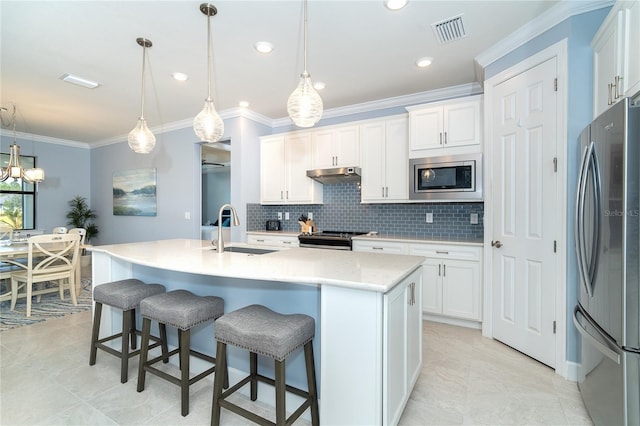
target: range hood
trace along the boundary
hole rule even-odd
[[[308,170],[306,176],[324,184],[331,184],[355,182],[360,182],[361,178],[361,167],[339,167],[335,168],[331,168]]]

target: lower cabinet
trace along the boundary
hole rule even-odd
[[[384,297],[385,326],[383,332],[383,352],[387,360],[383,364],[383,424],[393,425],[398,423],[412,390],[420,373],[422,362],[422,326],[421,295],[421,270],[418,269],[388,293]]]
[[[417,244],[410,246],[410,254],[428,257],[423,264],[423,312],[442,315],[466,320],[481,321],[482,313],[481,305],[482,295],[482,274],[481,270],[482,256],[482,248],[471,246],[438,246]]]
[[[249,244],[270,246],[283,247],[299,247],[299,241],[297,235],[270,234],[264,233],[255,233],[247,232],[247,243]]]

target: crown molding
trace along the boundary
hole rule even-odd
[[[85,142],[74,141],[33,134],[15,131],[15,139],[28,140],[37,142],[41,142],[51,144],[63,145],[78,148],[83,148],[88,149],[89,145]],[[0,136],[9,137],[14,138],[14,132],[4,129],[0,129]]]
[[[427,91],[367,102],[325,110],[322,115],[322,119],[332,118],[346,116],[354,114],[381,110],[389,108],[402,107],[465,96],[480,94],[483,92],[482,86],[476,82],[455,86]],[[293,124],[289,117],[282,118],[273,120],[273,127],[289,126]]]
[[[559,2],[532,21],[529,22],[474,58],[475,62],[483,69],[490,64],[521,46],[570,17],[595,10],[611,6],[615,3],[613,0],[600,0],[578,1],[565,0]]]

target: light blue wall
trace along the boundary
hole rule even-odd
[[[579,146],[578,137],[583,128],[589,124],[592,118],[593,92],[593,66],[592,61],[593,53],[590,47],[590,42],[609,11],[609,7],[580,15],[568,19],[485,68],[485,78],[487,79],[561,40],[568,39],[568,78],[567,145],[567,207],[568,216],[566,240],[567,244],[567,269],[566,273],[567,301],[567,314],[566,318],[567,330],[567,361],[579,361],[579,336],[573,325],[571,317],[578,298],[578,280],[575,250],[573,246],[574,237],[573,233],[574,223],[573,217],[575,192],[578,172],[579,154]]]
[[[176,238],[200,238],[201,212],[201,197],[200,146],[191,127],[156,134],[156,148],[149,154],[135,154],[125,142],[91,149],[91,191],[93,195],[92,206],[100,216],[98,223],[101,233],[93,244],[110,244]],[[225,137],[231,140],[231,156],[233,164],[231,174],[231,202],[238,210],[241,226],[232,228],[232,240],[245,241],[246,221],[246,204],[259,202],[259,136],[267,133],[264,126],[242,117],[225,120]],[[157,217],[113,216],[112,187],[114,172],[155,167],[157,176]],[[185,219],[185,212],[190,212],[191,219]]]
[[[21,155],[36,156],[36,166],[45,169],[45,181],[38,184],[35,225],[37,229],[51,230],[54,226],[67,226],[66,214],[69,208],[68,201],[78,195],[84,197],[91,203],[91,194],[89,181],[90,173],[90,149],[52,143],[48,143],[26,139],[16,138],[16,142],[20,146]],[[0,135],[2,153],[8,153],[14,137]]]

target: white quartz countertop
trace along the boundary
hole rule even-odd
[[[252,255],[231,252],[217,253],[209,241],[181,239],[155,241],[90,247],[91,252],[102,252],[134,264],[175,271],[205,275],[237,278],[297,283],[311,285],[330,285],[386,293],[422,264],[424,257],[415,256],[307,248],[288,248],[261,255]],[[227,243],[226,246],[265,248],[265,246],[252,246],[241,243]]]

